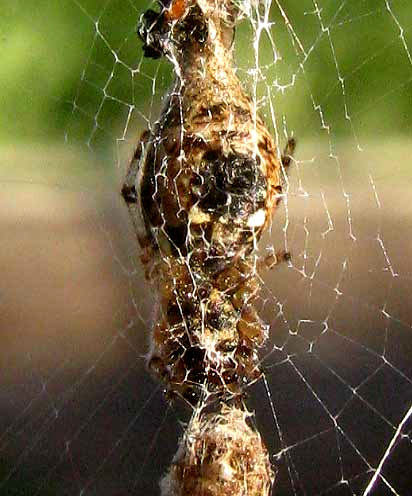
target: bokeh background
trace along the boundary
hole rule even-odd
[[[0,138],[3,143],[17,142],[58,143],[66,132],[75,101],[83,111],[83,119],[77,114],[73,124],[80,134],[76,136],[72,130],[71,139],[79,138],[79,145],[86,141],[99,105],[104,104],[97,119],[104,130],[118,137],[124,126],[124,107],[109,98],[102,103],[103,87],[109,96],[136,107],[147,116],[153,92],[152,78],[156,74],[156,89],[160,92],[170,83],[170,69],[167,65],[141,61],[140,44],[135,37],[137,18],[148,6],[156,8],[154,2],[112,0],[108,2],[84,0],[53,3],[45,1],[7,1],[3,3],[0,31],[2,56],[1,73],[1,90],[2,104]],[[319,3],[324,28],[330,30],[341,75],[345,79],[347,110],[359,132],[371,136],[386,134],[411,136],[411,100],[410,95],[411,65],[403,46],[402,34],[406,45],[410,47],[412,14],[408,1],[389,2],[400,25],[390,15],[385,1],[366,0],[361,2],[349,1],[335,2],[326,0]],[[305,133],[317,136],[319,129],[319,119],[301,87],[307,84],[316,102],[322,105],[326,121],[333,124],[334,131],[340,135],[351,135],[350,125],[345,120],[342,91],[337,75],[327,33],[322,35],[318,18],[314,13],[316,3],[309,0],[284,0],[280,3],[297,37],[310,55],[304,59],[305,77],[298,77],[294,89],[277,98],[281,112],[292,122],[297,118],[305,121]],[[272,42],[263,34],[260,45],[259,64],[262,68],[274,61],[273,42],[283,60],[274,66],[266,83],[288,84],[300,61],[291,42],[291,35],[276,4],[272,2],[270,22],[274,22]],[[238,67],[245,69],[255,66],[250,27],[245,22],[238,31],[236,47]]]
[[[116,0],[4,1],[0,9],[0,232],[0,495],[158,495],[158,480],[172,458],[187,410],[164,402],[161,387],[146,373],[144,359],[155,301],[140,269],[136,243],[126,209],[118,193],[126,167],[141,131],[154,121],[173,74],[168,63],[143,59],[135,31],[139,15],[154,2]],[[237,70],[248,91],[256,91],[259,109],[280,145],[292,134],[298,138],[296,161],[291,172],[287,198],[263,244],[292,250],[292,267],[286,265],[266,274],[262,306],[265,317],[271,324],[271,339],[265,359],[270,390],[278,410],[280,425],[300,479],[293,492],[284,458],[274,460],[281,472],[275,494],[361,494],[372,474],[344,444],[337,455],[334,441],[320,434],[332,421],[307,397],[313,387],[331,412],[345,411],[339,423],[369,463],[377,463],[412,399],[411,295],[412,277],[411,137],[412,133],[412,9],[408,1],[282,0],[271,4],[269,33],[261,35],[258,57],[253,46],[255,16],[239,25],[235,42]],[[409,495],[411,466],[410,427],[405,427],[406,438],[397,447],[384,473],[399,495]],[[257,412],[257,422],[272,453],[280,452],[280,442],[267,391],[258,383],[249,400]],[[345,380],[339,385],[325,367],[311,363],[308,341],[315,340],[314,354]],[[354,387],[370,405],[363,410],[356,404]],[[291,363],[303,370],[308,383],[303,388]],[[342,468],[351,488],[336,485]],[[394,494],[380,483],[373,494]],[[383,366],[383,355],[394,366],[388,370]],[[326,321],[335,332],[323,335]],[[350,350],[342,337],[350,338],[354,344]],[[314,435],[314,443],[301,441]]]

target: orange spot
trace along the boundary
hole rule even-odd
[[[172,21],[181,19],[183,16],[186,10],[187,6],[187,0],[173,0],[169,8],[167,13],[167,17]]]

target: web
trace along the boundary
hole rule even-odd
[[[409,306],[412,289],[412,208],[409,201],[412,68],[412,10],[407,0],[302,0],[242,1],[245,17],[238,27],[234,42],[237,73],[281,150],[292,135],[298,143],[284,187],[282,202],[260,244],[262,257],[280,249],[291,253],[291,261],[261,271],[262,290],[259,302],[261,317],[270,324],[269,339],[260,353],[264,376],[247,390],[247,404],[270,455],[276,475],[273,495],[412,495],[412,314]],[[97,6],[91,0],[67,0],[62,8],[76,15],[87,46],[74,93],[57,97],[68,108],[63,147],[33,161],[28,173],[5,168],[1,178],[2,228],[7,235],[1,247],[2,279],[0,290],[1,325],[4,335],[1,358],[0,494],[160,495],[159,481],[169,466],[191,412],[184,404],[165,400],[163,385],[145,369],[156,298],[139,262],[140,251],[126,207],[119,193],[125,172],[143,130],[153,128],[173,76],[173,65],[145,58],[135,32],[138,17],[149,8],[158,9],[156,2],[106,0]],[[79,180],[66,177],[67,163],[82,171]]]

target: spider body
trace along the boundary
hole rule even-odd
[[[181,1],[167,2],[159,14],[149,10],[143,17],[138,33],[143,40],[145,55],[156,58],[164,54],[174,65],[177,77],[156,125],[143,148],[138,175],[133,162],[123,189],[123,194],[134,217],[140,214],[144,230],[139,235],[147,277],[155,283],[160,295],[158,322],[154,329],[149,365],[168,385],[170,391],[196,404],[200,395],[238,394],[244,386],[261,376],[257,351],[267,338],[267,328],[255,311],[253,302],[258,292],[255,249],[262,232],[268,224],[281,193],[281,162],[273,140],[250,99],[243,89],[232,65],[232,43],[236,18],[239,14],[232,1],[203,0]]]

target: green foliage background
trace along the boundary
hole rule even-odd
[[[0,143],[61,141],[65,135],[79,144],[87,143],[92,133],[92,139],[104,144],[122,134],[128,109],[118,101],[134,104],[143,116],[149,116],[153,91],[153,77],[158,73],[155,95],[160,95],[169,84],[171,75],[167,64],[143,60],[135,29],[139,14],[154,3],[140,0],[64,0],[57,2],[46,0],[4,0],[0,9],[0,41],[1,53],[0,76]],[[281,4],[304,47],[314,47],[304,65],[304,73],[299,72],[294,87],[283,94],[274,91],[271,95],[279,121],[284,115],[297,134],[317,135],[321,129],[320,115],[314,109],[311,95],[322,107],[325,120],[333,125],[333,132],[340,136],[352,135],[352,123],[359,135],[411,134],[412,88],[412,67],[399,35],[399,29],[385,7],[385,0],[320,0],[324,26],[329,27],[341,73],[345,81],[345,99],[343,95],[326,31],[322,33],[312,0],[281,0]],[[272,44],[263,36],[260,44],[259,65],[269,64],[264,76],[271,86],[274,81],[287,84],[292,74],[298,71],[302,55],[297,56],[279,10],[273,1],[271,16],[275,24],[271,29],[281,62],[273,65]],[[245,21],[236,33],[237,62],[247,81],[246,69],[256,65],[250,27]],[[404,31],[405,40],[412,51],[412,9],[409,0],[396,0],[390,4]],[[133,130],[146,124],[137,111]],[[116,98],[105,100],[101,109],[104,85],[106,92]],[[345,118],[345,102],[352,122]],[[261,96],[267,91],[267,85],[261,85]],[[96,35],[96,20],[102,37]],[[93,131],[97,121],[98,132]],[[134,74],[129,69],[138,69]]]

